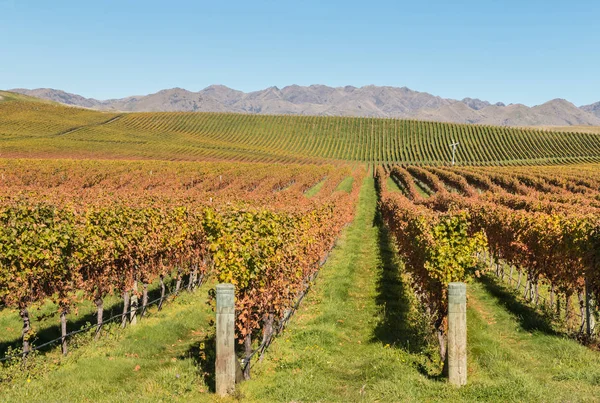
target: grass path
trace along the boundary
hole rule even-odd
[[[376,197],[372,180],[367,179],[363,187],[355,221],[345,232],[329,260],[322,270],[315,286],[283,335],[275,341],[264,360],[253,368],[253,379],[241,385],[241,399],[247,401],[311,402],[316,401],[437,401],[446,400],[477,401],[595,401],[600,395],[600,355],[572,341],[548,332],[539,323],[533,312],[511,300],[511,296],[489,282],[469,284],[469,386],[457,390],[446,384],[445,380],[435,375],[435,352],[425,344],[427,329],[414,308],[415,304],[393,257],[385,231],[376,224]]]
[[[206,303],[209,284],[192,294],[182,293],[174,303],[167,303],[161,312],[157,312],[155,307],[151,308],[149,317],[139,321],[137,326],[129,327],[124,330],[113,328],[97,342],[88,342],[72,351],[67,358],[62,358],[59,351],[51,351],[44,357],[31,380],[19,379],[3,386],[0,382],[0,402],[36,402],[85,401],[125,402],[140,401],[154,402],[163,401],[213,401],[199,365],[202,360],[201,346],[209,350],[214,330],[209,321],[213,318],[212,310]]]
[[[435,349],[425,343],[429,336],[428,328],[421,318],[398,262],[376,217],[376,195],[371,178],[363,183],[356,219],[344,232],[311,291],[283,334],[276,339],[262,361],[253,367],[251,380],[240,385],[238,394],[224,401],[275,402],[438,401],[597,401],[600,394],[600,354],[553,333],[536,314],[491,280],[468,285],[469,385],[461,389],[452,388],[435,373],[439,370]],[[184,294],[160,312],[153,311],[135,327],[119,330],[95,343],[90,341],[73,351],[68,358],[61,358],[58,351],[48,353],[31,383],[23,379],[0,386],[0,402],[20,402],[86,401],[130,402],[135,401],[221,401],[209,390],[214,384],[214,327],[211,322],[214,314],[206,303],[208,284],[194,294]]]
[[[522,304],[516,297],[492,279],[485,279],[469,286],[468,315],[469,347],[471,371],[475,374],[474,382],[480,382],[482,387],[502,391],[511,390],[514,400],[539,401],[597,401],[600,394],[600,354],[587,348],[572,340],[553,332],[550,326],[531,308]]]
[[[444,383],[431,381],[416,369],[427,359],[418,352],[422,347],[416,340],[411,347],[410,341],[418,339],[419,331],[406,325],[416,312],[411,312],[399,278],[392,273],[389,251],[381,247],[380,231],[375,222],[376,196],[372,179],[366,179],[361,194],[356,219],[347,229],[322,270],[315,286],[285,332],[274,343],[262,363],[254,367],[253,380],[242,384],[241,392],[245,399],[256,401],[319,401],[402,400],[418,398],[417,389],[428,383],[441,397],[445,389]],[[404,330],[404,334],[392,334]]]

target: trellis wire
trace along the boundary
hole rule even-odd
[[[509,278],[509,281],[504,280],[502,275],[496,272],[496,270],[492,270],[495,276],[505,283],[509,282],[509,284],[515,280],[516,284],[514,288],[516,290],[520,290],[521,288],[525,289],[526,285],[524,284],[519,284],[513,276],[509,273],[505,275]],[[546,306],[547,304],[547,297],[542,295],[538,295],[538,299],[543,301],[543,305]],[[584,318],[582,314],[576,311],[571,312],[572,315],[581,319]],[[479,256],[480,260],[483,261],[487,266],[488,262],[485,258],[486,257]],[[508,265],[505,261],[504,264]],[[512,283],[511,286],[512,288]]]
[[[241,363],[242,371],[246,371],[249,365],[251,370],[254,365],[250,365],[252,358],[259,352],[261,357],[266,351],[270,345],[273,339],[273,337],[281,333],[291,318],[295,313],[299,307],[303,299],[309,291],[314,280],[318,277],[319,271],[329,258],[331,252],[337,243],[338,239],[337,237],[331,249],[327,253],[323,259],[318,263],[318,270],[304,279],[307,285],[299,294],[296,300],[284,315],[279,322],[277,328],[269,333],[264,341],[247,357],[242,358]],[[344,228],[348,225],[347,223]]]
[[[262,343],[249,356],[242,359],[242,368],[245,371],[254,356],[260,352],[262,356],[271,343],[273,336],[281,333],[289,320],[298,309],[303,299],[310,289],[312,282],[317,278],[319,270],[307,277],[307,286],[299,295],[296,301],[280,321],[276,331],[272,331]],[[90,325],[80,329],[68,333],[64,336],[51,340],[35,347],[31,348],[29,352],[10,355],[0,358],[0,363],[4,362],[10,359],[27,356],[31,352],[39,350],[46,346],[51,345],[77,334],[88,331],[94,328],[98,328],[117,319],[130,314],[131,312],[143,309],[143,307],[138,307],[125,312],[114,315],[107,320],[103,320],[100,325],[96,324]],[[177,291],[173,291],[147,303],[146,307],[150,306],[159,301],[165,300],[172,295],[177,293]],[[339,238],[337,238],[330,249],[325,256],[318,264],[318,270],[326,263],[334,246],[336,245]],[[197,288],[201,286],[203,282],[197,285]],[[182,288],[178,291],[181,291],[186,289]],[[344,228],[348,226],[347,223]],[[202,279],[205,280],[207,276]]]
[[[133,312],[140,312],[144,307],[139,305],[137,308],[121,313],[114,315],[107,319],[103,320],[101,324],[93,324],[77,330],[69,332],[64,336],[54,339],[32,348],[27,352],[10,355],[0,358],[0,363],[4,362],[11,359],[21,357],[25,357],[30,353],[41,349],[47,346],[51,345],[68,338],[74,335],[88,331],[94,328],[100,328],[105,324],[109,323],[117,319],[121,319],[125,316],[129,315]],[[171,296],[177,294],[182,291],[186,291],[183,287],[179,290],[175,290],[170,292],[147,303],[146,308],[162,300],[164,301]],[[205,282],[203,281],[195,287],[199,287]],[[206,275],[203,280],[207,277]]]

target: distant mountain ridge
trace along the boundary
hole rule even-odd
[[[582,106],[581,109],[596,116],[600,117],[600,102],[597,102],[590,105]]]
[[[549,125],[565,126],[578,125],[589,125],[600,126],[600,102],[579,108],[566,100],[556,99],[533,107],[517,104],[492,103],[478,99],[466,98],[462,100],[447,99],[424,92],[414,91],[406,87],[366,86],[358,88],[353,86],[333,87],[322,85],[301,86],[293,85],[282,88],[270,87],[263,90],[247,93],[219,85],[213,85],[195,93],[181,88],[166,89],[153,94],[101,101],[53,89],[14,89],[10,91],[75,106],[98,109],[136,112],[179,111],[210,112],[230,112],[264,114],[294,114],[407,118],[424,120],[514,126]]]

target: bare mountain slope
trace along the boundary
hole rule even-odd
[[[581,109],[587,112],[596,115],[594,116],[600,117],[600,102],[596,102],[596,103],[590,105],[582,106]]]
[[[423,92],[414,91],[405,87],[372,86],[356,87],[329,87],[324,85],[273,87],[258,91],[246,93],[220,85],[214,85],[197,92],[192,92],[180,88],[166,89],[153,94],[101,101],[51,89],[16,89],[12,91],[61,103],[104,110],[135,111],[190,111],[274,114],[331,115],[409,118],[466,123],[519,126],[538,125],[600,125],[600,102],[579,108],[565,100],[558,99],[533,107],[517,104],[506,105],[502,103],[492,104],[483,100],[468,98],[461,100],[446,99]]]

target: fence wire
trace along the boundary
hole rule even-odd
[[[318,264],[317,271],[314,273],[306,277],[304,281],[307,285],[299,294],[296,300],[292,305],[285,313],[274,330],[270,332],[262,343],[248,356],[242,358],[241,363],[242,371],[246,371],[249,366],[251,370],[254,365],[251,365],[252,358],[259,353],[261,357],[267,350],[273,340],[273,338],[281,333],[291,318],[299,308],[302,301],[309,291],[313,283],[316,279],[318,277],[319,271],[328,260],[333,247],[332,247]],[[337,238],[334,244],[334,248],[337,243]]]
[[[252,358],[259,353],[262,355],[269,347],[274,337],[282,332],[286,325],[299,307],[302,301],[309,291],[313,282],[317,277],[320,269],[328,260],[331,252],[337,243],[337,238],[332,247],[327,253],[324,258],[319,261],[317,271],[306,278],[305,281],[308,285],[300,293],[296,300],[280,320],[277,327],[266,338],[249,356],[242,359],[242,368],[245,372],[251,362]],[[92,324],[68,333],[64,336],[62,336],[31,348],[28,352],[24,352],[10,355],[0,358],[0,363],[19,357],[24,357],[33,352],[41,349],[50,345],[55,344],[75,335],[85,332],[95,328],[100,330],[103,325],[128,316],[133,312],[138,312],[145,307],[142,306],[114,315],[98,324]],[[171,296],[179,292],[188,290],[182,286],[179,291],[172,291],[147,303],[146,308],[162,300],[164,301]],[[193,288],[199,288],[205,281],[209,274],[204,275],[206,276],[201,277],[201,282]]]
[[[512,276],[510,272],[506,274],[499,274],[496,270],[492,270],[495,276],[499,279],[505,283],[508,283],[511,288],[513,280],[516,283],[513,289],[517,291],[521,290],[526,288],[526,283],[520,282]],[[537,299],[543,301],[544,307],[550,305],[547,303],[548,299],[546,296],[538,294]],[[575,310],[570,314],[581,319],[585,316]],[[486,258],[480,257],[480,260],[484,262],[487,266],[490,263],[484,259]],[[504,280],[504,276],[508,277],[508,281]],[[489,266],[493,269],[495,267]],[[552,306],[549,307],[552,308]]]
[[[166,300],[173,295],[176,295],[183,291],[187,291],[187,288],[182,287],[178,290],[174,290],[167,293],[165,295],[148,302],[145,306],[139,306],[136,308],[112,316],[105,320],[103,320],[101,324],[92,324],[77,330],[69,332],[65,335],[36,346],[31,348],[28,352],[23,352],[16,354],[8,355],[4,357],[0,358],[0,363],[4,362],[8,360],[20,357],[24,357],[33,352],[62,341],[68,339],[68,338],[77,334],[83,333],[95,328],[100,331],[103,326],[116,320],[124,317],[128,320],[128,316],[135,311],[136,313],[145,308],[152,306],[158,302]],[[205,276],[200,283],[193,288],[200,288],[204,283],[207,276]],[[146,315],[145,309],[144,311],[144,318]]]

